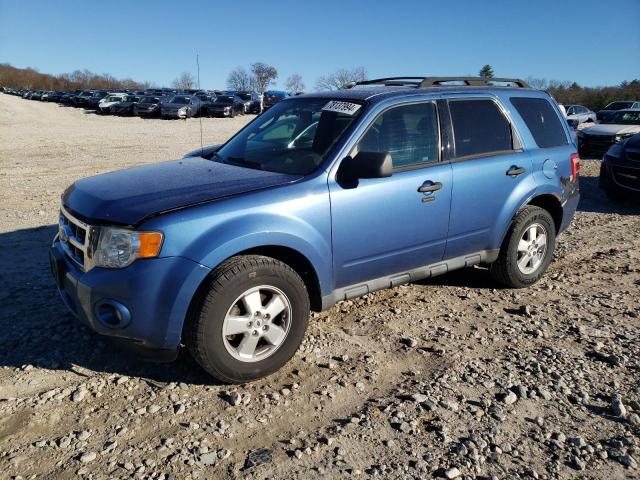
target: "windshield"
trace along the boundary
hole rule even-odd
[[[143,97],[142,99],[141,97],[140,103],[150,103],[157,104],[161,101],[158,98],[154,97]]]
[[[190,98],[185,96],[174,96],[169,102],[169,103],[182,104],[189,104],[190,102]]]
[[[333,145],[358,116],[362,105],[349,102],[336,102],[325,99],[300,98],[280,102],[257,118],[219,150],[214,158],[218,161],[245,167],[287,174],[306,175],[317,169]]]
[[[251,100],[251,94],[247,93],[238,93],[237,96],[243,100]]]
[[[108,96],[104,98],[105,102],[117,102],[122,100],[122,97],[120,96]]]
[[[604,120],[599,123],[606,124],[631,125],[640,125],[640,110],[636,111],[619,111],[613,114]]]
[[[233,103],[234,99],[234,97],[228,96],[219,96],[215,99],[214,103],[222,103],[229,104]]]
[[[616,101],[618,102],[613,102],[609,104],[605,107],[605,110],[619,110],[629,108],[631,107],[633,102],[628,102]]]

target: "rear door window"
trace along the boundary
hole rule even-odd
[[[483,155],[514,150],[511,126],[494,101],[487,99],[469,99],[448,101],[455,140],[456,157],[463,157]]]
[[[509,99],[525,122],[539,148],[548,148],[560,146],[568,144],[568,140],[561,122],[555,110],[549,101],[543,98],[517,97],[512,97]]]

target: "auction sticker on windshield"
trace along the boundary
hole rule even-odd
[[[361,108],[360,104],[342,101],[332,100],[327,103],[322,109],[324,111],[329,111],[334,112],[341,113],[352,116]]]

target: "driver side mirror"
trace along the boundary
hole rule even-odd
[[[391,155],[387,152],[378,152],[360,151],[353,157],[347,157],[343,160],[338,174],[346,181],[356,181],[360,179],[370,179],[391,177],[393,170],[393,164]]]

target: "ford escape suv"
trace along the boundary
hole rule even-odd
[[[556,104],[547,93],[529,88],[520,80],[499,79],[412,77],[364,81],[343,90],[285,98],[255,119],[224,144],[200,149],[178,160],[117,171],[76,181],[62,195],[59,229],[50,250],[52,270],[64,302],[73,313],[98,333],[121,338],[162,359],[172,359],[183,344],[206,371],[225,382],[244,382],[274,372],[292,357],[304,337],[310,309],[320,311],[342,300],[473,265],[488,264],[490,274],[506,287],[521,288],[538,281],[551,262],[557,235],[569,226],[579,199],[578,181],[579,159],[567,125]]]

